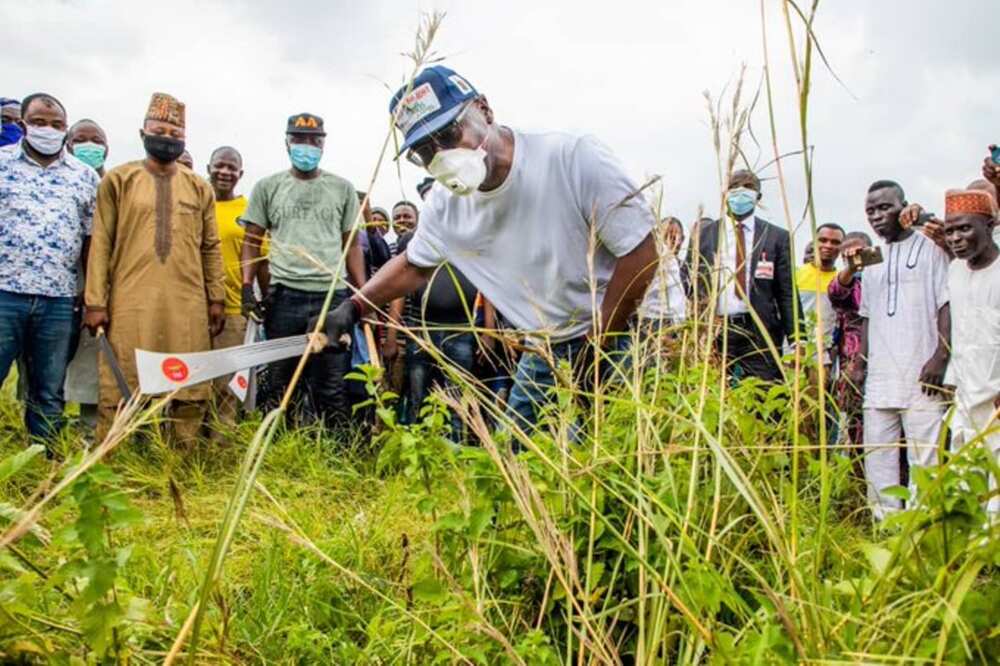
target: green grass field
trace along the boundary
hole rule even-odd
[[[446,418],[441,408],[426,409],[424,422],[409,428],[389,423],[375,441],[334,442],[311,430],[281,431],[272,443],[206,606],[195,663],[481,663],[568,664],[592,663],[993,663],[1000,652],[1000,589],[996,574],[1000,550],[978,501],[985,494],[984,461],[975,454],[953,459],[938,474],[918,477],[927,504],[875,530],[864,511],[863,489],[847,456],[827,455],[825,465],[806,434],[792,447],[794,427],[808,431],[809,407],[790,410],[790,387],[726,386],[709,367],[669,363],[608,392],[598,408],[579,412],[567,393],[546,434],[521,441],[526,451],[512,456],[505,441],[480,428],[482,446],[454,448],[445,440]],[[133,437],[48,503],[30,532],[0,554],[0,652],[6,660],[33,663],[160,662],[166,657],[198,597],[220,525],[256,422],[244,423],[226,447],[205,447],[183,458],[151,436]],[[0,487],[4,529],[80,459],[61,464],[25,455],[19,413],[8,382],[2,401]],[[569,442],[570,422],[584,422],[584,441]],[[61,448],[67,454],[80,444],[71,430]],[[475,410],[466,414],[475,429],[481,423]],[[176,652],[186,660],[189,643]]]
[[[185,459],[165,448],[158,438],[145,438],[115,452],[107,468],[119,477],[107,486],[121,492],[134,513],[113,531],[113,547],[132,549],[127,564],[119,570],[116,585],[127,593],[141,612],[128,619],[127,642],[145,645],[134,658],[154,660],[162,657],[197,595],[199,579],[254,424],[246,424],[227,447],[205,447]],[[377,613],[379,604],[356,585],[329,570],[274,529],[248,515],[226,560],[226,583],[220,601],[230,607],[212,620],[228,622],[228,633],[217,654],[235,660],[268,663],[318,659],[341,661],[336,655],[364,654],[365,650],[345,646],[368,643],[363,636],[369,615]],[[352,569],[376,581],[388,575],[405,584],[401,574],[407,550],[400,546],[404,537],[418,544],[424,542],[429,522],[415,511],[404,479],[373,474],[373,455],[322,439],[316,431],[284,434],[274,445],[259,480],[318,543]],[[59,532],[72,527],[79,515],[76,503],[69,496],[49,511],[42,522],[55,541],[46,548],[29,536],[18,548],[27,558],[3,556],[3,617],[0,621],[0,651],[6,655],[39,653],[45,662],[57,653],[86,655],[72,603],[51,582],[62,558],[72,555],[74,539],[61,548]],[[4,482],[0,494],[4,506],[21,506],[58,465],[38,456],[13,478]],[[2,458],[23,449],[24,434],[10,382],[3,394]],[[79,446],[70,432],[63,452]],[[34,606],[23,615],[18,612],[23,601]],[[63,589],[78,587],[70,580],[58,586]],[[266,501],[258,508],[271,511]]]
[[[637,339],[631,370],[581,403],[578,388],[564,384],[539,433],[487,427],[492,402],[473,381],[456,376],[462,395],[440,395],[415,426],[398,426],[382,394],[375,395],[382,424],[378,437],[347,442],[281,426],[279,413],[243,424],[224,447],[204,447],[186,456],[169,450],[156,435],[128,433],[154,415],[138,407],[119,419],[114,436],[85,457],[82,440],[71,427],[58,448],[63,462],[51,462],[26,444],[10,380],[0,398],[0,656],[4,663],[514,664],[580,666],[594,664],[987,664],[1000,662],[1000,538],[984,512],[988,471],[1000,471],[979,445],[967,446],[936,469],[913,474],[920,502],[877,527],[871,524],[852,457],[822,445],[828,397],[811,389],[806,366],[816,349],[787,360],[786,385],[728,384],[712,351],[719,323],[695,318],[664,351],[661,339]],[[764,87],[741,100],[742,77],[726,101],[707,98],[722,193],[737,158],[750,113],[745,98],[766,102],[786,227],[794,231],[778,150],[766,34]],[[797,107],[807,188],[811,188],[808,100],[814,57],[828,67],[812,28],[818,0],[805,10],[787,0],[781,3],[798,94]],[[411,58],[416,70],[439,57],[430,48],[443,16],[437,13],[422,20]],[[478,443],[457,448],[448,441],[446,402],[459,411]],[[811,195],[807,218],[816,226]]]

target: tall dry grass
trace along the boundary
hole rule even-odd
[[[240,661],[229,644],[235,615],[270,611],[224,601],[248,566],[233,545],[258,549],[265,533],[302,552],[286,569],[268,568],[264,592],[286,590],[286,578],[305,570],[311,585],[349,590],[355,605],[368,598],[375,607],[343,621],[363,663],[684,664],[721,663],[955,663],[956,659],[985,662],[999,634],[976,623],[976,608],[996,609],[1000,593],[985,572],[998,563],[994,531],[954,519],[957,502],[971,512],[961,487],[975,477],[973,464],[958,457],[926,481],[929,505],[877,533],[863,517],[863,494],[846,458],[830,455],[824,431],[828,396],[811,393],[804,374],[811,357],[800,350],[787,359],[776,346],[769,350],[787,369],[783,385],[730,384],[720,366],[715,339],[725,339],[726,323],[712,312],[722,283],[693,303],[695,317],[661,337],[635,332],[627,360],[595,349],[613,379],[598,376],[587,396],[543,343],[541,353],[563,379],[541,429],[533,432],[512,421],[482,382],[451,365],[421,332],[400,327],[400,332],[443,366],[454,389],[438,391],[417,425],[401,426],[377,386],[377,374],[367,377],[381,424],[379,465],[365,484],[398,483],[392,507],[409,506],[415,517],[397,552],[379,550],[377,567],[358,559],[369,545],[355,540],[353,551],[331,532],[354,529],[346,510],[334,520],[307,520],[311,507],[293,506],[294,495],[281,499],[260,481],[274,450],[290,395],[311,352],[307,350],[280,407],[265,416],[248,443],[221,515],[215,516],[211,553],[195,545],[191,556],[198,585],[186,590],[184,612],[168,625],[171,641],[155,655],[170,663],[179,658]],[[723,217],[728,176],[744,157],[741,150],[759,93],[747,103],[742,73],[730,92],[706,97],[718,179],[718,215]],[[802,157],[810,189],[812,168],[807,126],[817,4],[804,14],[791,0],[780,0],[795,74]],[[20,518],[2,537],[8,548],[40,522],[45,506],[138,427],[154,418],[162,402],[143,408],[134,403],[121,413],[112,436],[47,491],[25,503]],[[790,234],[795,235],[779,144],[769,54],[763,84],[782,205]],[[437,58],[432,47],[443,16],[433,14],[421,25],[412,54],[413,73]],[[462,448],[449,444],[445,407],[458,413],[481,446]],[[389,127],[369,185],[369,192],[394,134]],[[796,29],[805,31],[804,52],[798,52]],[[341,630],[337,620],[326,621],[325,631]],[[471,328],[481,339],[498,333]]]

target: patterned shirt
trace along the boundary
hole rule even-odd
[[[95,171],[65,151],[49,166],[43,167],[33,160],[18,145],[16,149],[0,151],[0,290],[23,294],[65,297],[75,296],[78,291],[78,267],[84,238],[91,233],[99,177]]]

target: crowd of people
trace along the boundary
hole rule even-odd
[[[734,170],[728,178],[723,219],[702,218],[686,228],[677,217],[659,218],[609,148],[590,136],[524,132],[499,123],[486,97],[457,72],[436,64],[392,96],[388,110],[403,138],[401,155],[429,174],[418,188],[421,204],[405,200],[383,210],[345,179],[322,167],[326,134],[323,118],[311,113],[292,114],[283,130],[291,167],[262,179],[242,196],[243,157],[237,147],[221,146],[209,154],[204,178],[185,149],[185,104],[168,94],[153,93],[139,131],[146,158],[106,169],[110,146],[98,121],[74,120],[56,97],[44,92],[0,101],[0,377],[17,362],[24,386],[26,428],[31,438],[49,444],[65,424],[66,400],[80,404],[80,423],[105,437],[121,400],[138,388],[135,349],[181,353],[239,346],[259,327],[268,340],[305,333],[315,325],[333,281],[333,303],[322,325],[330,344],[311,357],[296,390],[293,418],[342,430],[355,427],[364,390],[344,376],[377,353],[386,369],[385,380],[401,397],[400,419],[414,422],[432,387],[463,371],[484,381],[517,427],[530,427],[551,398],[559,361],[567,361],[581,383],[598,376],[594,357],[624,352],[634,328],[649,336],[671,336],[689,318],[706,312],[726,323],[715,344],[730,380],[784,381],[783,350],[818,339],[816,364],[836,407],[829,418],[830,443],[858,450],[877,520],[903,506],[891,487],[902,483],[908,468],[936,465],[939,443],[948,432],[953,448],[972,442],[1000,457],[1000,435],[992,431],[1000,401],[1000,263],[994,234],[1000,166],[991,154],[982,163],[983,180],[946,193],[943,220],[908,201],[899,183],[878,179],[863,198],[865,215],[878,241],[831,223],[819,224],[802,263],[793,261],[789,231],[756,216],[763,184],[751,170]],[[206,435],[221,440],[243,410],[223,380],[184,387],[173,396],[166,414],[170,441],[188,448]],[[262,368],[261,402],[282,395],[294,375],[297,358]],[[517,344],[490,333],[501,329],[516,333]],[[371,349],[361,326],[377,326]],[[465,438],[456,417],[451,434]],[[989,507],[1000,511],[995,491]]]

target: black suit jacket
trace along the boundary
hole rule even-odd
[[[797,297],[793,285],[794,278],[791,259],[789,235],[787,231],[754,216],[754,236],[749,277],[750,295],[750,305],[757,314],[779,351],[786,339],[795,338],[794,320],[794,309]],[[714,276],[713,268],[719,244],[720,222],[716,220],[702,223],[693,233],[689,246],[686,263],[689,280],[689,293],[693,294],[697,289],[699,301],[714,309],[715,303],[707,304]],[[755,277],[760,260],[774,262],[773,278]]]

